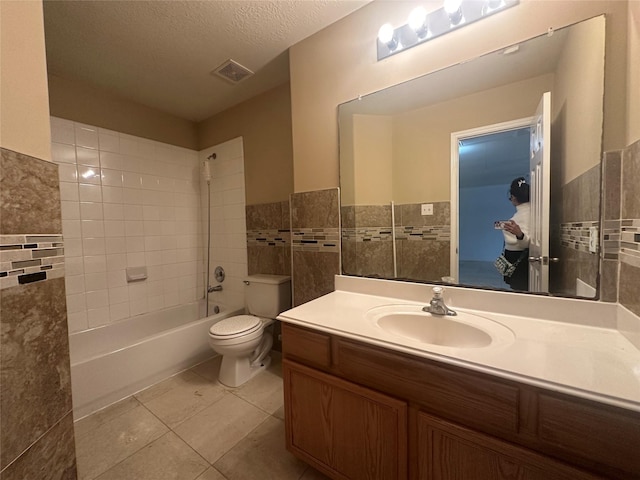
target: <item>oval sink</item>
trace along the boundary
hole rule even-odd
[[[514,336],[510,329],[494,321],[478,315],[458,311],[458,316],[438,316],[422,311],[422,307],[417,305],[389,305],[375,308],[368,311],[366,316],[376,324],[379,328],[392,335],[419,342],[434,345],[459,348],[480,348],[485,347],[506,341],[513,340]]]

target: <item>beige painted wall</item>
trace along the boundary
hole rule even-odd
[[[604,71],[604,46],[601,39],[605,31],[605,19],[595,18],[572,27],[557,67],[552,99],[553,111],[553,122],[559,124],[556,132],[560,134],[562,141],[561,149],[557,154],[557,158],[562,159],[561,183],[563,186],[601,162],[602,136],[584,134],[588,132],[599,131],[603,121],[602,101],[604,92],[604,78],[593,73]]]
[[[293,167],[291,125],[291,108],[289,84],[284,84],[227,110],[203,122],[198,125],[198,151],[240,136],[244,138],[246,200],[248,205],[285,201],[293,191]]]
[[[337,105],[356,97],[445,67],[545,33],[550,26],[558,28],[604,13],[610,14],[610,22],[607,26],[607,73],[606,80],[604,149],[618,149],[625,146],[626,97],[618,92],[624,92],[627,73],[626,54],[627,6],[623,1],[551,0],[547,1],[521,0],[519,5],[493,16],[381,61],[376,61],[375,40],[379,26],[388,21],[398,25],[405,23],[410,9],[423,2],[389,2],[377,0],[292,47],[290,51],[290,60],[293,132],[294,180],[295,192],[334,187],[338,185],[338,148]]]
[[[197,149],[197,131],[195,123],[128,100],[114,95],[109,92],[81,82],[71,80],[55,75],[49,74],[49,88],[51,115],[73,121],[100,127],[136,136],[191,149]]]
[[[640,139],[640,61],[637,60],[640,58],[640,1],[634,0],[629,2],[628,44],[627,81],[627,103],[630,107],[628,111],[626,136],[627,138],[626,144],[630,145]]]
[[[355,115],[353,120],[354,170],[355,204],[364,205],[372,205],[385,204],[394,198],[392,189],[394,172],[393,163],[394,158],[393,151],[393,117],[369,115]]]
[[[51,135],[50,131],[43,14],[42,3],[38,1],[15,1],[1,0],[0,5],[0,146],[18,152],[45,160],[51,160]]]

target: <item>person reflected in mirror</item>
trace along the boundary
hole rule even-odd
[[[503,228],[504,242],[504,254],[507,260],[513,264],[518,263],[516,269],[511,277],[503,277],[505,282],[509,284],[512,289],[518,291],[529,291],[529,265],[528,258],[529,254],[530,210],[530,187],[524,177],[518,177],[512,181],[508,194],[509,199],[516,209],[515,214],[505,223]]]

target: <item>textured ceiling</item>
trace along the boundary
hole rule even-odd
[[[222,0],[118,1],[45,0],[44,7],[46,47],[48,69],[51,74],[87,83],[128,99],[192,121],[201,121],[223,110],[288,81],[289,72],[287,48],[363,6],[371,0],[291,0],[269,1]],[[230,58],[257,74],[235,85],[209,73]]]

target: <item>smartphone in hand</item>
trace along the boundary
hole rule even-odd
[[[506,225],[509,221],[495,221],[494,224],[494,229],[504,230]]]

